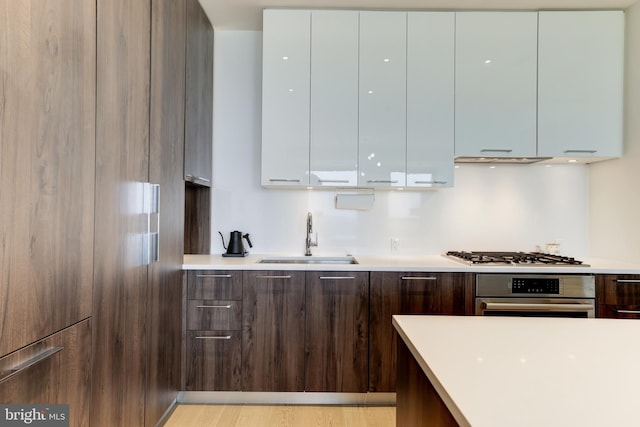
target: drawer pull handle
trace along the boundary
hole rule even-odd
[[[230,274],[215,274],[209,275],[199,274],[195,276],[198,278],[230,278],[233,276]]]
[[[270,178],[269,181],[271,182],[275,182],[294,183],[298,183],[302,181],[299,179],[295,179],[277,178]]]
[[[564,153],[567,154],[594,154],[598,151],[596,150],[564,150]]]
[[[640,283],[640,280],[638,279],[619,279],[615,281],[618,283]]]
[[[401,279],[411,281],[411,280],[416,281],[433,281],[437,280],[437,277],[431,276],[418,277],[412,276],[402,276]]]
[[[197,183],[197,181],[205,182],[206,183],[210,183],[210,180],[204,177],[196,176],[190,174],[186,174],[186,180],[192,182]]]
[[[197,336],[194,338],[199,339],[203,339],[210,340],[208,339],[215,340],[229,340],[232,338],[231,335],[227,335],[225,336]]]
[[[413,183],[418,184],[430,184],[439,185],[443,185],[447,184],[447,181],[439,181],[436,180],[432,181],[416,181]]]
[[[484,153],[496,152],[497,153],[510,153],[514,150],[510,149],[494,149],[489,148],[485,149],[481,149],[480,151]]]
[[[621,309],[620,309],[613,310],[617,313],[624,314],[640,314],[640,310],[631,310]]]
[[[8,380],[14,376],[35,365],[51,357],[55,354],[63,350],[65,347],[55,347],[47,349],[41,353],[26,361],[20,364],[15,367],[2,372],[2,376],[0,378],[0,383]]]
[[[290,279],[293,277],[290,275],[259,275],[255,277],[258,279]]]
[[[321,183],[344,183],[346,184],[350,182],[349,180],[327,180],[319,179],[318,182]]]
[[[322,280],[353,280],[356,278],[353,276],[320,276],[319,279]]]
[[[197,305],[196,308],[220,308],[231,309],[232,305],[230,304],[226,305]]]
[[[379,183],[394,184],[399,182],[396,180],[386,180],[370,179],[372,180],[367,180],[367,183]]]

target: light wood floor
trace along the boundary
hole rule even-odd
[[[313,427],[395,427],[395,407],[327,406],[313,406],[291,405],[270,406],[236,405],[201,405],[184,404],[178,405],[163,427]]]

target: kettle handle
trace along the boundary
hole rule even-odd
[[[242,236],[247,240],[247,244],[248,243],[250,248],[254,247],[252,245],[251,239],[250,241],[249,237],[249,233],[246,233],[246,234]]]
[[[227,247],[224,241],[224,238],[221,232],[219,231],[217,232],[220,234],[222,241],[223,246],[226,251]]]

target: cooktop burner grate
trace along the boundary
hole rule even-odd
[[[495,252],[473,251],[450,251],[445,254],[455,259],[471,265],[516,265],[539,266],[555,265],[568,266],[580,266],[587,267],[589,266],[574,258],[560,255],[537,252]]]

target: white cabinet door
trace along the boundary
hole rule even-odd
[[[388,12],[368,11],[360,13],[359,100],[360,104],[359,119],[359,185],[366,187],[405,187],[406,152],[406,12]]]
[[[456,16],[455,129],[455,156],[524,157],[536,155],[537,12],[457,12]]]
[[[620,11],[574,11],[570,12],[539,12],[539,99],[538,148],[540,156],[613,157],[622,156],[623,107],[624,13]]]
[[[453,186],[454,156],[454,59],[455,14],[451,12],[408,12],[407,69],[407,187],[431,187],[436,188]]]
[[[314,186],[357,186],[358,140],[358,27],[359,15],[357,11],[312,11],[311,54],[311,117],[310,140],[310,184]]]
[[[309,181],[309,121],[310,99],[310,28],[311,12],[296,10],[265,10],[263,17],[263,78],[262,133],[262,186],[294,186],[307,185]]]

